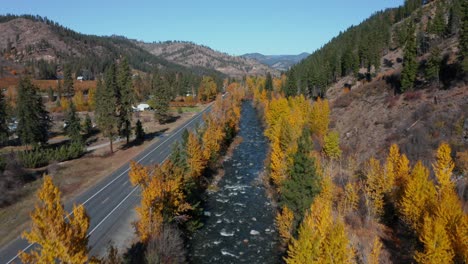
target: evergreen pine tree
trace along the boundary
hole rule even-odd
[[[57,94],[57,100],[56,100],[59,104],[61,97],[62,99],[62,88],[61,81],[59,80],[57,80],[57,88],[56,86]]]
[[[282,206],[286,206],[291,209],[295,216],[294,219],[297,221],[301,221],[306,209],[310,206],[314,198],[320,191],[320,185],[321,179],[316,170],[315,160],[310,155],[313,145],[311,139],[310,129],[305,128],[302,135],[299,139],[297,152],[292,156],[293,163],[288,172],[289,178],[282,183],[281,190],[281,195],[280,202]]]
[[[22,78],[19,83],[18,87],[17,108],[18,125],[17,130],[17,134],[20,140],[23,145],[32,144],[36,146],[47,143],[48,137],[48,131],[50,127],[50,121],[48,113],[43,104],[41,96],[37,94],[37,87],[34,86],[29,78]]]
[[[287,83],[286,84],[283,88],[284,88],[283,91],[286,97],[297,95],[297,85],[296,81],[294,68],[292,68],[288,73],[287,79]]]
[[[414,25],[411,23],[408,28],[407,38],[406,43],[404,50],[404,55],[403,68],[401,74],[401,91],[404,92],[407,90],[412,89],[415,81],[417,72],[418,66],[416,58],[416,42],[414,32],[415,32]]]
[[[65,64],[64,75],[64,88],[66,95],[68,98],[72,98],[74,94],[73,79],[72,77],[71,66],[67,64],[66,66]]]
[[[468,72],[468,2],[463,0],[462,5],[462,14],[463,12],[461,27],[459,43],[460,43],[460,53],[462,57],[462,65],[465,72],[465,73]]]
[[[143,130],[142,124],[139,118],[136,123],[135,130],[135,140],[136,142],[140,142],[144,141],[145,135],[144,128]]]
[[[169,108],[170,96],[170,91],[167,82],[156,70],[153,74],[151,83],[152,89],[152,94],[153,96],[148,103],[154,109],[155,117],[159,122],[159,123],[163,123],[166,119],[168,112]]]
[[[429,33],[435,34],[436,35],[440,37],[441,36],[442,36],[445,31],[446,25],[444,17],[443,8],[440,4],[437,7],[435,15],[431,23],[429,24],[428,29]]]
[[[446,34],[449,35],[457,34],[459,32],[460,28],[461,20],[463,15],[462,10],[463,12],[462,5],[462,0],[454,0],[449,12],[448,22],[446,30]]]
[[[0,146],[7,142],[8,141],[9,131],[7,116],[6,106],[7,102],[6,101],[2,91],[0,89]]]
[[[104,84],[99,79],[97,84],[96,99],[96,108],[95,112],[96,116],[96,122],[99,128],[105,136],[109,139],[110,143],[110,149],[113,153],[113,141],[118,134],[119,130],[119,118],[116,113],[117,99],[115,95],[116,79],[116,74],[115,65],[111,65],[106,69],[104,79]]]
[[[435,47],[431,49],[431,53],[429,58],[427,62],[427,67],[425,68],[426,74],[426,78],[430,80],[436,80],[438,83],[439,79],[440,67],[441,62],[440,55],[440,51],[441,50],[436,47]]]
[[[88,136],[91,134],[92,130],[92,121],[90,116],[88,115],[90,114],[86,114],[85,119],[83,126],[83,131],[87,137]]]
[[[48,96],[49,102],[54,102],[55,100],[54,96],[54,92],[52,88],[52,87],[49,86],[48,89]]]
[[[268,72],[266,76],[265,85],[265,90],[270,91],[274,90],[273,89],[273,82],[271,74]]]
[[[119,126],[120,128],[120,134],[125,137],[128,145],[131,131],[132,105],[134,101],[132,86],[132,78],[131,71],[130,67],[126,58],[124,58],[120,64],[118,68],[117,77],[119,98],[118,102],[120,122]]]
[[[81,143],[82,141],[80,120],[76,113],[76,109],[74,103],[71,101],[68,109],[66,114],[65,125],[66,123],[65,131],[67,135],[68,135],[72,142],[77,142]]]

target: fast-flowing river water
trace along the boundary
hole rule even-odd
[[[205,203],[205,217],[204,226],[194,234],[190,242],[190,259],[192,263],[278,263],[277,234],[274,224],[274,211],[266,194],[265,189],[260,178],[264,167],[264,161],[267,153],[267,140],[264,136],[262,126],[255,110],[249,101],[243,103],[240,122],[240,131],[239,135],[243,141],[235,148],[232,157],[223,162],[225,174],[218,184],[219,189],[207,193]]]

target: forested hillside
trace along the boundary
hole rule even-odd
[[[123,57],[127,58],[131,67],[139,71],[150,72],[155,66],[165,70],[183,72],[192,72],[199,75],[223,75],[216,71],[195,65],[188,68],[153,55],[124,37],[116,36],[98,36],[82,34],[61,25],[44,17],[29,15],[5,15],[0,17],[0,30],[2,34],[0,38],[0,49],[4,63],[14,69],[18,64],[25,65],[30,68],[41,68],[44,73],[36,77],[49,78],[55,78],[54,70],[60,65],[68,63],[72,65],[72,72],[78,76],[83,76],[88,79],[92,79],[98,74],[103,73],[104,69],[117,59]],[[2,68],[3,74],[10,73]]]

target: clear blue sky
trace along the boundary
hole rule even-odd
[[[76,1],[56,0],[12,0],[1,2],[0,13],[31,14],[45,16],[65,26],[82,33],[100,35],[121,35],[131,38],[146,41],[184,40],[206,45],[214,49],[236,55],[253,52],[259,52],[265,54],[297,54],[301,52],[311,52],[319,48],[333,37],[350,26],[357,24],[375,12],[388,7],[395,7],[402,4],[403,0],[294,0],[279,1],[275,0],[266,1],[248,0],[155,0],[138,1],[120,0],[80,0]]]

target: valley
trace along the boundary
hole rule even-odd
[[[0,254],[0,263],[261,263],[467,263],[468,252],[468,4],[461,0],[404,0],[400,4],[375,2],[376,8],[364,3],[342,3],[326,2],[319,6],[295,1],[286,7],[263,3],[219,3],[178,6],[147,3],[148,8],[129,6],[125,9],[110,7],[105,20],[95,15],[97,9],[89,9],[90,26],[79,17],[53,16],[61,21],[82,21],[61,24],[43,15],[0,14]],[[323,41],[329,26],[337,34]],[[121,19],[123,10],[133,19]],[[212,43],[212,47],[196,43]]]

